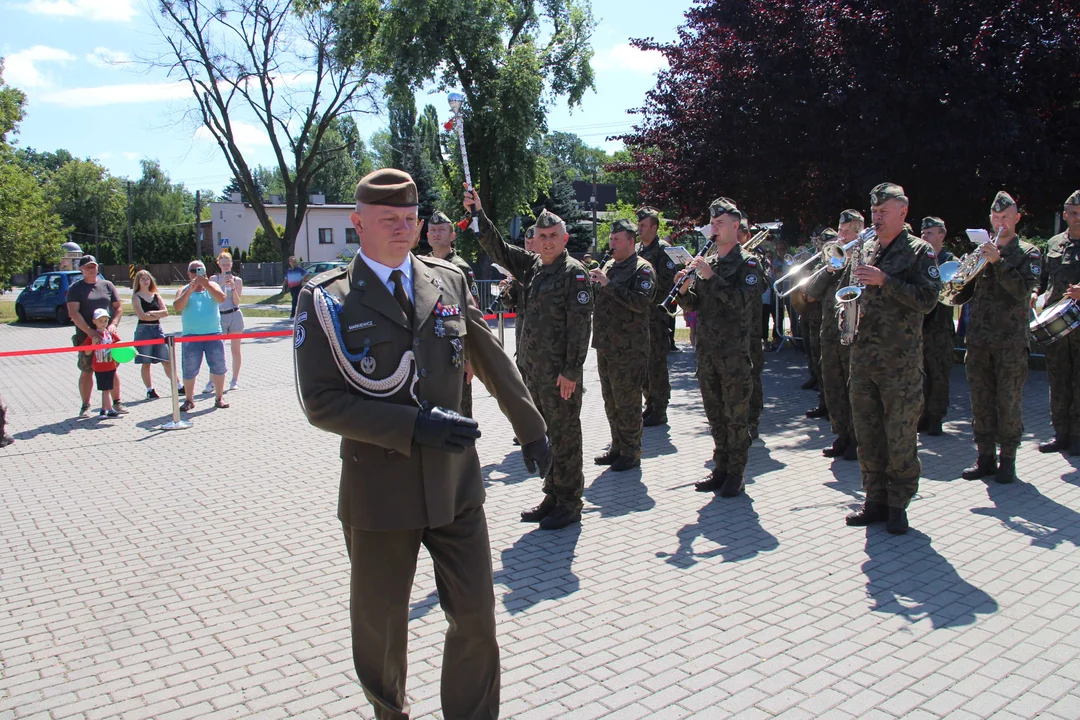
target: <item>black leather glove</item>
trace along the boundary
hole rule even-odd
[[[416,443],[449,452],[462,453],[466,448],[473,447],[477,438],[481,437],[481,433],[475,420],[438,406],[421,410],[415,421],[413,438]]]
[[[547,476],[551,469],[553,461],[552,447],[548,437],[544,435],[539,439],[522,446],[522,454],[525,465],[530,473],[538,473],[539,477],[543,478]]]

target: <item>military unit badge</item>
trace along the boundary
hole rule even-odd
[[[584,305],[588,304],[590,300],[590,296],[588,292],[583,290],[579,292],[577,296],[577,300],[580,304]]]
[[[938,267],[935,265],[931,265],[928,269],[928,273],[931,278],[938,279],[940,275]]]

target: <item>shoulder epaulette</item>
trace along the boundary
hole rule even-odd
[[[342,276],[348,274],[348,264],[328,270],[315,276],[304,285],[312,290],[316,287],[325,286],[337,280]]]

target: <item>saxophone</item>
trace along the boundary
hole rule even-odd
[[[837,319],[841,337],[841,345],[850,346],[856,341],[861,317],[861,305],[860,301],[864,286],[855,276],[855,271],[864,264],[864,252],[866,242],[876,240],[876,228],[870,227],[861,232],[853,242],[854,246],[850,254],[850,267],[853,284],[836,290],[835,297],[837,304]]]

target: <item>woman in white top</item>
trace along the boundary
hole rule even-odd
[[[219,285],[225,293],[225,299],[219,307],[222,335],[243,333],[244,329],[244,318],[240,308],[243,284],[242,278],[232,273],[233,263],[232,255],[224,249],[216,259],[221,272],[212,276],[211,280]],[[241,338],[230,339],[232,363],[232,371],[229,391],[238,389],[238,381],[241,365]],[[210,381],[204,390],[204,394],[213,392],[213,385]]]

